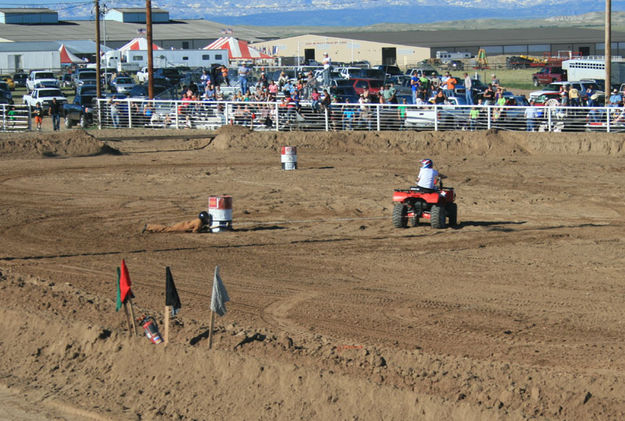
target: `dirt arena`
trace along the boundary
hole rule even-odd
[[[238,127],[225,127],[214,133],[191,131],[72,131],[0,135],[0,301],[0,406],[6,408],[1,420],[206,420],[211,419],[426,420],[625,419],[624,240],[625,135],[602,134],[477,132],[415,133],[252,133]],[[437,231],[426,225],[399,230],[391,227],[392,191],[413,184],[420,159],[430,157],[457,192],[459,226]],[[169,346],[151,345],[144,336],[129,338],[123,312],[115,313],[115,270],[125,258],[133,284],[136,312],[163,320],[166,265],[171,267],[183,307],[171,328]],[[141,234],[145,222],[170,223],[192,218],[207,207],[208,195],[232,194],[234,231],[215,234]],[[217,264],[232,301],[224,318],[217,318],[213,349],[208,350],[212,274]],[[298,145],[299,170],[281,171],[279,146]]]

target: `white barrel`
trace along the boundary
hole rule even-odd
[[[281,164],[283,170],[293,170],[297,169],[297,151],[295,146],[283,146],[281,149]]]
[[[232,229],[232,196],[228,195],[224,195],[222,196],[210,196],[208,199],[208,212],[211,218],[211,232],[218,232]]]

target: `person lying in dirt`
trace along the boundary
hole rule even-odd
[[[192,220],[180,222],[172,225],[152,224],[145,224],[141,232],[143,233],[148,232],[154,233],[167,232],[189,232],[198,233],[203,231],[210,226],[210,215],[205,210],[199,213],[198,217]]]

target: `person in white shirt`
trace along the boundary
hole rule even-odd
[[[332,63],[331,59],[328,54],[329,53],[325,52],[324,57],[322,61],[323,67],[323,81],[324,87],[329,87],[330,85],[330,75]]]
[[[423,159],[421,162],[421,166],[417,180],[417,186],[424,189],[437,190],[436,184],[439,174],[437,170],[433,169],[433,161],[430,159]]]

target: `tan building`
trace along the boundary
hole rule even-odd
[[[281,57],[300,57],[302,62],[313,60],[321,62],[323,58],[323,53],[327,52],[334,62],[351,62],[368,61],[371,65],[394,64],[405,66],[418,63],[422,60],[430,58],[431,48],[372,41],[309,34],[307,35],[297,36],[252,44],[252,46],[264,52]]]

